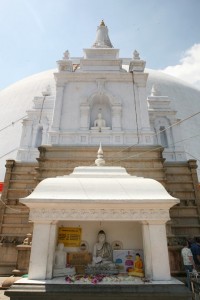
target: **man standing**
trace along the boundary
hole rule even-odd
[[[193,243],[191,245],[191,253],[192,251],[194,261],[197,271],[200,271],[200,238],[197,237]]]
[[[182,259],[183,257],[183,262],[186,272],[187,276],[187,280],[186,283],[187,287],[191,289],[190,281],[189,272],[192,272],[195,267],[195,266],[192,253],[190,249],[189,250],[189,246],[188,241],[184,241],[184,246],[181,251]]]

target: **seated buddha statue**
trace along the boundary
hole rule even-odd
[[[128,275],[139,277],[144,277],[143,263],[139,253],[136,253],[134,264],[132,269],[131,267],[128,271]]]
[[[90,130],[93,130],[101,132],[103,130],[110,130],[110,127],[106,127],[106,121],[103,119],[102,114],[100,109],[97,117],[97,118],[94,122],[94,126],[90,128],[92,129]]]
[[[105,264],[113,264],[112,261],[112,250],[111,246],[106,240],[106,235],[104,231],[102,230],[100,230],[98,234],[97,242],[94,246],[93,253],[93,263],[96,264],[100,264],[98,263]]]
[[[93,258],[92,263],[87,266],[86,271],[85,269],[86,274],[111,274],[115,275],[119,273],[119,272],[116,266],[113,262],[112,259],[113,259],[112,255],[113,253],[111,245],[106,241],[106,235],[104,231],[100,230],[97,237],[97,241],[94,246],[93,251]]]

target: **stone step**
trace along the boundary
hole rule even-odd
[[[181,199],[180,203],[180,207],[184,207],[191,206],[196,207],[196,201],[195,200]]]
[[[20,212],[24,212],[28,211],[28,208],[24,205],[20,203],[16,204],[10,204],[9,200],[7,199],[8,200],[4,202],[6,206],[5,205],[5,209],[4,213],[13,213],[17,212],[16,213],[20,211]]]
[[[190,194],[192,190],[193,192],[193,185],[189,183],[190,184],[188,184],[184,182],[184,185],[183,183],[179,183],[173,184],[168,185],[168,190],[172,192],[176,192],[176,193],[180,192],[184,193],[182,192],[190,192]]]
[[[10,275],[12,274],[12,270],[16,268],[16,262],[11,263],[9,262],[3,262],[5,263],[0,263],[0,272],[1,276],[6,275]]]
[[[5,204],[4,207],[4,214],[20,213],[20,214],[24,212],[24,213],[28,213],[29,211],[28,207],[23,204],[20,203],[18,199],[14,199],[10,200],[11,199],[7,199],[3,201],[1,201]]]
[[[172,234],[174,234],[176,237],[181,236],[186,236],[191,237],[196,236],[194,237],[200,236],[200,225],[194,225],[196,226],[190,225],[173,225],[171,226]]]
[[[195,192],[193,191],[192,190],[190,194],[189,192],[186,193],[182,191],[183,192],[177,192],[177,193],[173,191],[168,190],[169,193],[175,197],[180,198],[181,201],[185,200],[194,201],[195,203],[195,199],[194,195],[195,197]]]
[[[12,206],[17,206],[19,203],[19,198],[15,199],[7,199],[7,204],[9,207]]]
[[[5,209],[4,215],[5,214],[6,215],[14,214],[19,215],[19,212],[21,216],[26,215],[30,214],[29,213],[29,209],[26,206],[22,205],[18,204],[20,205],[8,205]]]
[[[34,189],[36,184],[34,180],[29,179],[26,179],[22,180],[10,180],[10,184],[9,189]]]
[[[24,299],[29,300],[39,300],[55,299],[64,300],[68,299],[73,300],[92,299],[101,300],[99,299],[110,300],[128,300],[126,299],[139,300],[143,299],[148,300],[156,299],[159,300],[187,300],[192,298],[192,294],[186,286],[181,282],[173,278],[172,280],[163,282],[155,281],[146,283],[141,281],[139,283],[129,284],[125,281],[120,284],[106,284],[102,285],[86,284],[50,284],[46,285],[42,282],[33,284],[29,283],[23,284],[15,284],[11,286],[11,288],[5,291],[5,295],[14,300]],[[57,281],[51,281],[56,283]]]
[[[34,172],[32,173],[25,173],[27,172],[23,173],[16,172],[11,174],[13,175],[11,176],[12,180],[25,180],[30,179],[28,180],[33,180],[33,178],[38,174]]]
[[[9,234],[13,235],[14,236],[18,236],[19,234],[21,235],[25,235],[29,232],[33,230],[31,230],[32,228],[32,223],[29,223],[25,224],[2,224],[1,229],[1,234],[3,234],[7,236]]]
[[[3,224],[27,224],[28,222],[29,216],[28,214],[24,215],[20,214],[21,215],[17,214],[4,214],[3,219]]]
[[[166,177],[169,183],[175,180],[177,182],[184,181],[188,182],[186,181],[192,181],[191,176],[191,174],[190,173],[184,174],[186,173],[182,174],[179,173],[178,176],[170,173],[166,172]]]
[[[179,228],[191,228],[195,227],[196,228],[200,228],[200,224],[171,224],[171,227],[176,228],[174,227]]]
[[[176,206],[170,209],[170,216],[171,218],[180,217],[191,217],[196,216],[194,217],[198,216],[198,210],[196,206],[182,206],[178,205],[180,206]]]
[[[33,223],[29,222],[31,223],[27,222],[26,224],[18,223],[6,224],[2,224],[2,228],[13,228],[11,227],[19,228],[23,228],[33,226],[31,224]]]
[[[185,238],[187,236],[185,232],[184,234],[177,234],[176,236],[173,234],[167,234],[167,237],[170,238]],[[172,246],[167,246],[170,247],[180,247],[180,245],[176,246],[178,245],[174,245]],[[199,235],[196,235],[196,237],[200,237],[200,233]],[[181,247],[182,249],[182,246]]]
[[[182,216],[180,217],[172,218],[171,222],[171,226],[175,226],[178,227],[180,225],[187,226],[187,227],[191,225],[195,227],[198,226],[200,226],[199,217],[200,216],[195,216],[191,217],[187,216]]]
[[[17,233],[17,234],[13,232],[14,233],[0,233],[0,237],[14,237],[12,238],[19,237],[26,237],[26,234],[28,233]]]
[[[11,188],[13,189],[8,189],[8,192],[7,197],[9,200],[13,200],[26,197],[32,192],[32,189],[25,189],[21,188],[17,189],[15,188]]]
[[[173,181],[169,182],[167,179],[167,185],[171,188],[172,186],[172,189],[175,184],[177,186],[180,187],[178,186],[182,187],[183,183],[183,182],[179,181]],[[191,181],[187,181],[189,180],[185,181],[184,182],[184,187],[191,188],[189,189],[193,188],[193,182]]]
[[[5,208],[5,212],[3,213],[13,213],[17,212],[15,213],[19,212],[19,211],[23,213],[24,212],[28,212],[29,210],[29,208],[23,204],[20,203],[20,202],[16,204],[11,204],[8,199],[6,203],[5,201],[6,206]]]
[[[195,191],[192,189],[193,190],[189,189],[191,190],[187,189],[188,190],[183,189],[185,190],[181,189],[183,190],[177,189],[176,188],[170,189],[168,187],[168,191],[171,195],[172,193],[174,198],[175,197],[182,199],[195,199]]]
[[[34,172],[35,168],[37,165],[37,163],[29,164],[31,163],[16,163],[16,161],[12,169],[12,173],[18,172],[23,173],[28,173],[32,172],[30,173]]]

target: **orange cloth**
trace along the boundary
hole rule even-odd
[[[134,262],[134,267],[133,269],[129,269],[128,274],[132,276],[140,277],[144,277],[143,264],[143,263],[140,257],[138,256],[136,256],[136,258]]]
[[[142,273],[143,271],[143,263],[141,259],[140,258],[137,260],[135,260],[134,265],[134,270],[135,272],[139,272]]]

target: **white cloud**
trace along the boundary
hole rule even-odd
[[[185,52],[182,59],[180,59],[180,64],[173,66],[169,66],[166,68],[161,71],[163,72],[173,76],[177,77],[196,86],[196,87],[200,89],[200,44],[195,44]]]

